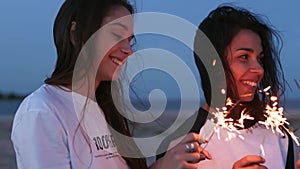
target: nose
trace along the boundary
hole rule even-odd
[[[128,39],[124,39],[123,41],[122,39],[121,45],[121,49],[119,50],[123,53],[122,54],[126,55],[126,57],[134,53],[133,52],[133,51],[131,47],[130,42]]]
[[[122,48],[120,49],[122,53],[128,56],[132,54],[133,52],[131,48],[132,47],[128,48]]]
[[[250,69],[250,72],[259,74],[263,74],[264,73],[264,69],[262,65],[259,61],[256,61],[252,62]]]

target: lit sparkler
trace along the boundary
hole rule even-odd
[[[223,128],[227,130],[227,137],[223,140],[228,141],[237,137],[244,139],[244,138],[240,133],[238,129],[240,128],[244,128],[244,121],[247,120],[253,120],[255,119],[248,114],[247,113],[245,109],[241,112],[241,118],[236,121],[235,121],[231,118],[226,118],[229,112],[230,111],[226,108],[228,107],[224,107],[220,110],[219,108],[214,109],[217,111],[211,113],[214,115],[214,116],[216,124],[214,129],[217,134],[219,140],[220,138],[220,128]],[[282,130],[283,129],[289,134],[298,146],[299,146],[299,144],[298,137],[294,135],[293,131],[292,131],[285,126],[289,124],[287,120],[288,119],[283,116],[283,107],[278,107],[278,98],[274,96],[270,96],[271,105],[266,105],[264,115],[267,119],[264,121],[260,121],[257,123],[264,125],[267,129],[271,129],[273,133],[277,132],[281,134],[281,135],[285,135],[284,134]],[[233,108],[240,103],[239,102],[233,103],[229,97],[226,101],[226,106],[230,107],[231,110]],[[269,86],[259,92],[263,92],[267,95],[270,95],[269,90],[272,88]],[[252,95],[253,94],[246,94],[244,97]],[[261,151],[263,151],[263,147],[262,146]]]
[[[298,146],[299,146],[299,141],[297,136],[295,136],[294,132],[286,127],[286,125],[289,125],[289,121],[288,123],[287,118],[283,117],[283,107],[278,107],[278,98],[275,96],[271,96],[270,99],[272,104],[268,105],[266,105],[265,112],[265,114],[266,120],[262,122],[263,121],[259,121],[259,123],[265,125],[265,126],[267,129],[271,128],[272,132],[275,133],[275,131],[281,134],[281,135],[285,135],[284,134],[282,131],[283,128],[287,133],[288,133]],[[266,88],[267,90],[264,89],[265,93],[266,92],[270,89],[270,86]]]
[[[240,128],[244,128],[244,120],[248,119],[251,120],[255,119],[245,112],[245,108],[241,113],[241,116],[239,120],[236,122],[231,118],[225,118],[228,116],[229,112],[227,109],[227,107],[223,107],[222,110],[222,111],[218,108],[214,109],[217,111],[212,113],[214,116],[216,122],[215,131],[217,134],[219,140],[221,139],[220,136],[220,128],[223,128],[227,130],[227,137],[223,140],[228,141],[234,138],[238,137],[242,139],[244,139],[244,138],[240,133],[238,129]],[[235,103],[234,104],[230,98],[227,98],[226,102],[226,106],[230,107],[231,109],[235,107],[235,106],[239,104],[239,101]]]

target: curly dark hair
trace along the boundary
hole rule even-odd
[[[267,20],[263,20],[264,18],[253,13],[245,9],[226,4],[218,7],[214,10],[210,12],[208,16],[201,22],[198,28],[199,29],[196,34],[194,45],[194,50],[201,50],[202,45],[197,42],[197,36],[201,36],[199,31],[202,31],[209,39],[215,48],[223,65],[224,71],[226,76],[227,90],[227,96],[234,100],[233,101],[238,102],[239,100],[234,80],[227,60],[226,51],[232,40],[241,29],[248,29],[258,34],[261,40],[264,56],[261,62],[264,70],[263,78],[257,88],[262,89],[268,86],[272,86],[269,92],[272,96],[279,96],[283,95],[285,88],[285,80],[280,60],[280,54],[282,46],[282,39],[279,33],[268,24]],[[269,96],[263,94],[258,94],[258,90],[257,90],[253,100],[254,101],[241,103],[233,109],[231,111],[228,117],[235,119],[239,119],[241,110],[246,108],[250,115],[256,119],[247,122],[246,128],[255,124],[256,122],[265,118],[262,113],[266,103],[269,102]],[[194,51],[194,58],[201,77],[201,82],[206,101],[210,106],[212,98],[211,94],[212,84],[210,84],[209,76],[204,64]]]

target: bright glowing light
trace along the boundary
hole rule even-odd
[[[232,108],[239,104],[239,100],[237,103],[233,103],[231,98],[227,98],[226,102],[226,106],[230,107],[229,111],[227,107],[223,107],[222,109],[216,108],[215,110],[217,111],[211,113],[214,115],[214,116],[216,124],[215,129],[215,133],[217,133],[218,139],[221,139],[220,134],[220,128],[226,129],[227,131],[227,137],[223,139],[226,141],[230,141],[232,139],[237,137],[241,139],[245,139],[244,138],[240,133],[238,129],[244,128],[244,121],[247,120],[254,120],[254,118],[249,115],[246,111],[246,109],[242,110],[240,120],[239,118],[236,122],[231,118],[226,118]],[[258,123],[264,125],[267,129],[271,129],[274,134],[276,132],[282,135],[284,135],[283,130],[284,130],[288,133],[298,146],[299,146],[299,144],[298,137],[294,134],[292,130],[289,129],[285,126],[289,125],[288,121],[287,120],[283,115],[284,110],[283,107],[278,107],[278,98],[275,96],[269,96],[270,94],[268,91],[272,88],[269,85],[268,87],[260,91],[265,93],[269,97],[270,103],[266,105],[265,110],[263,113],[267,120],[263,121],[258,121]],[[261,149],[263,148],[261,144]]]

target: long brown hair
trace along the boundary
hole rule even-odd
[[[248,29],[258,34],[261,39],[262,47],[264,52],[264,56],[261,62],[264,70],[264,76],[258,87],[261,90],[267,86],[271,86],[269,93],[273,96],[279,96],[283,95],[285,88],[285,83],[286,83],[280,61],[280,53],[282,46],[282,40],[280,34],[264,21],[262,17],[256,15],[245,9],[228,5],[221,5],[209,13],[207,17],[201,22],[198,28],[207,36],[215,48],[223,65],[226,77],[227,89],[227,97],[230,97],[234,102],[238,102],[239,98],[237,92],[236,86],[227,60],[226,51],[232,40],[241,29]],[[245,127],[250,127],[256,123],[257,121],[264,120],[263,111],[264,107],[269,100],[269,96],[263,93],[261,95],[257,90],[253,100],[254,101],[242,103],[232,109],[228,117],[232,118],[236,120],[240,118],[240,112],[246,108],[249,115],[255,118],[255,120],[250,120],[246,122]],[[194,56],[196,64],[201,76],[202,86],[206,100],[210,105],[211,99],[211,86],[208,74],[203,63],[199,58],[195,52]],[[201,45],[196,43],[196,40],[194,45],[195,49],[201,50]],[[200,35],[197,33],[196,38]]]
[[[75,64],[82,47],[95,32],[101,27],[103,19],[107,15],[109,11],[118,6],[124,6],[132,14],[135,12],[131,4],[126,0],[66,0],[63,4],[58,13],[54,23],[53,36],[54,34],[54,40],[57,52],[57,59],[55,68],[51,76],[45,80],[45,84],[67,86],[71,86]],[[131,136],[126,120],[117,110],[112,100],[111,93],[111,82],[101,82],[95,93],[98,105],[100,106],[104,113],[107,121],[114,129],[127,136]],[[141,169],[146,168],[146,163],[144,158],[133,158],[123,157],[129,167],[133,169],[137,168]],[[73,20],[76,22],[76,29],[73,36],[76,42],[72,45],[70,32]],[[124,148],[129,144],[118,144],[118,140],[116,140],[118,150],[119,149],[137,149],[137,146]],[[76,131],[84,132],[78,127]],[[91,62],[94,59],[90,59]]]

